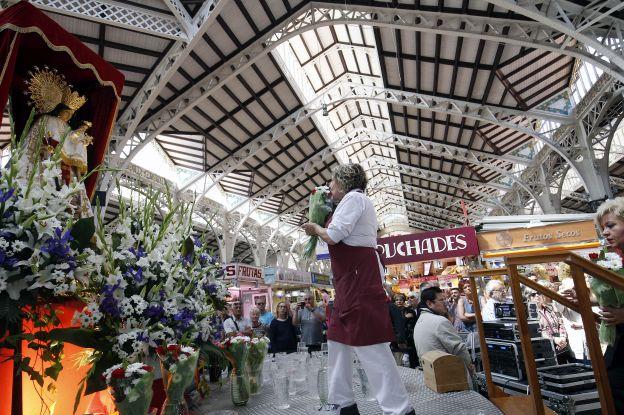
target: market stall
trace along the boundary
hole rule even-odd
[[[241,302],[244,317],[249,317],[249,311],[254,308],[260,299],[266,300],[267,309],[270,309],[272,296],[270,287],[264,283],[264,272],[263,268],[241,263],[232,263],[225,266],[225,280],[229,281],[232,285],[228,289],[233,298],[238,298]]]
[[[462,257],[479,255],[475,229],[471,227],[461,227],[463,228],[446,229],[438,231],[388,237],[378,239],[378,248],[381,248],[382,253],[381,257],[387,271],[388,280],[393,283],[393,291],[402,292],[416,291],[423,282],[434,282],[444,287],[458,283],[459,278],[457,268],[463,264]],[[451,269],[453,273],[446,271]]]

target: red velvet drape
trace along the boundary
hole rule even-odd
[[[94,138],[94,144],[88,148],[89,165],[90,169],[100,165],[106,153],[111,132],[123,88],[124,75],[38,9],[25,0],[0,12],[0,60],[2,67],[0,71],[0,108],[5,108],[9,96],[11,96],[12,111],[17,132],[21,132],[30,114],[31,108],[28,103],[28,97],[24,95],[25,86],[24,82],[28,77],[27,72],[36,66],[41,67],[46,66],[58,70],[77,91],[88,99],[87,103],[75,114],[73,118],[91,121],[93,125],[89,132]],[[92,196],[98,175],[91,175],[86,184],[88,194]]]

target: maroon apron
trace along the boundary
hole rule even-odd
[[[364,346],[393,341],[394,337],[392,326],[386,301],[386,295],[381,282],[381,277],[375,248],[350,246],[340,242],[334,245],[328,245],[333,275],[333,284],[336,292],[332,314],[326,337],[330,340],[352,346]]]

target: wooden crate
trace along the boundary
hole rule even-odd
[[[468,385],[465,366],[462,360],[458,357],[442,351],[431,351],[426,353],[422,356],[421,361],[424,373],[424,381],[425,385],[434,391],[439,393],[468,390]]]

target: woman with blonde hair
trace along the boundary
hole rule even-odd
[[[608,326],[615,327],[615,340],[607,346],[604,357],[617,414],[624,414],[624,307],[600,307],[601,320]],[[604,201],[598,209],[596,215],[596,223],[601,231],[603,236],[611,250],[623,257],[624,247],[624,196]],[[576,295],[574,289],[568,289],[562,292],[566,297],[576,300]]]

